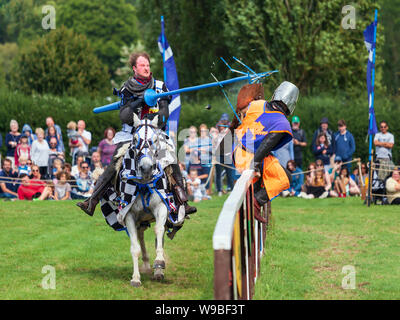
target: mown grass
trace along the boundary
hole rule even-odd
[[[199,212],[186,222],[173,241],[165,237],[165,247],[167,259],[166,280],[160,283],[153,281],[149,275],[142,275],[142,288],[132,288],[129,283],[133,271],[128,238],[124,232],[115,232],[106,225],[99,211],[91,218],[80,212],[73,201],[57,202],[52,201],[36,202],[0,202],[0,299],[213,299],[213,261],[212,238],[214,227],[225,197],[212,199],[198,205]],[[363,206],[359,198],[312,200],[279,198],[273,201],[273,220],[267,239],[266,254],[262,261],[261,275],[256,286],[255,299],[400,299],[400,294],[400,230],[400,209],[393,206],[377,206],[369,208]],[[56,290],[45,290],[41,287],[42,269],[46,264],[56,268]],[[353,265],[356,271],[356,290],[342,290],[342,266]],[[154,227],[145,232],[151,259],[154,259]]]
[[[134,288],[129,285],[132,274],[132,260],[130,252],[130,242],[125,232],[116,232],[106,225],[99,211],[91,218],[80,211],[73,201],[57,202],[53,201],[35,202],[20,201],[16,202],[0,202],[0,215],[1,219],[0,230],[0,299],[213,299],[213,265],[212,234],[224,197],[216,200],[201,203],[199,213],[188,220],[172,241],[165,236],[165,250],[167,261],[166,280],[161,283],[153,281],[149,275],[142,275],[142,288]],[[56,290],[44,290],[41,285],[42,279],[45,275],[41,273],[44,265],[50,265],[56,268]],[[154,243],[154,227],[144,232],[152,264],[155,257]]]
[[[255,299],[400,299],[400,208],[395,206],[375,206],[368,208],[364,206],[359,198],[303,200],[297,199],[275,199],[272,206],[273,222],[267,240],[266,256],[262,260],[262,274],[256,287]],[[355,267],[355,289],[342,289],[342,280],[348,273],[342,273],[342,268],[349,265]]]

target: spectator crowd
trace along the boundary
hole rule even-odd
[[[100,174],[110,162],[116,146],[112,143],[116,131],[110,127],[105,130],[103,140],[95,147],[90,147],[92,140],[92,133],[86,130],[85,120],[71,121],[67,124],[68,149],[71,163],[66,162],[66,148],[63,141],[63,129],[55,123],[51,116],[45,120],[46,128],[36,128],[34,132],[29,124],[24,124],[20,133],[18,121],[10,120],[10,130],[5,136],[5,145],[7,149],[0,173],[0,197],[5,199],[38,200],[51,199],[55,200],[78,199],[87,199],[93,192],[95,177]],[[292,176],[290,188],[281,193],[283,197],[301,197],[307,199],[318,198],[360,196],[368,183],[368,165],[352,160],[356,149],[355,139],[347,128],[346,121],[342,119],[337,122],[338,129],[335,133],[330,129],[328,119],[323,117],[309,145],[298,115],[291,118],[293,140],[274,152],[280,163]],[[210,199],[214,189],[219,196],[232,190],[239,175],[232,162],[231,151],[220,147],[217,155],[217,148],[229,130],[230,122],[228,114],[223,114],[215,126],[210,128],[205,124],[190,127],[182,148],[184,156],[179,164],[186,181],[186,186],[190,199],[196,202]],[[389,131],[388,123],[383,120],[380,124],[380,131],[374,138],[378,166],[377,175],[384,183],[389,203],[400,204],[400,171],[393,163],[391,151],[394,145],[394,137]],[[304,166],[303,153],[306,146],[311,149],[315,159],[308,166]],[[3,141],[0,134],[0,148]]]

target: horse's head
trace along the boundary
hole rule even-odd
[[[158,129],[157,131],[158,115],[151,121],[148,119],[140,120],[136,114],[134,114],[134,126],[135,130],[131,146],[134,152],[135,167],[137,171],[137,176],[141,177],[141,182],[144,183],[152,180],[152,178],[158,169],[158,160],[159,138]]]

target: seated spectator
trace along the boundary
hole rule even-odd
[[[48,166],[50,150],[49,146],[47,142],[44,138],[44,131],[41,127],[36,129],[37,140],[33,141],[31,151],[31,158],[34,164],[38,165],[40,169],[40,172],[42,176],[46,176],[48,173]]]
[[[18,164],[19,162],[18,171],[18,176],[21,176],[21,174],[25,174],[29,176],[31,173],[31,167],[27,165],[28,158],[27,160],[26,156],[23,155],[19,157]]]
[[[350,195],[358,195],[360,194],[360,190],[357,185],[354,181],[349,175],[349,172],[347,166],[340,168],[340,175],[336,177],[335,181],[334,182],[334,191],[337,193],[338,197],[346,197]]]
[[[329,193],[330,183],[326,179],[326,177],[324,173],[324,169],[320,168],[319,170],[318,167],[315,171],[314,176],[312,179],[311,184],[307,185],[306,184],[305,192],[301,192],[299,196],[306,199],[320,198],[321,199],[328,197]]]
[[[20,175],[21,180],[21,184],[18,190],[18,200],[33,200],[34,198],[40,200],[44,200],[48,198],[52,198],[51,187],[48,187],[44,181],[40,180],[31,181],[28,175],[24,174]]]
[[[3,160],[3,164],[2,171],[0,171],[0,198],[4,198],[8,199],[17,198],[18,196],[17,192],[18,186],[13,179],[17,178],[18,177],[18,173],[12,169],[12,161],[7,158]]]
[[[53,161],[51,168],[51,171],[48,172],[51,172],[51,179],[56,179],[57,175],[63,171],[63,161],[61,159],[57,158]]]
[[[49,140],[49,146],[50,150],[49,154],[49,158],[58,158],[65,159],[65,155],[64,154],[59,147],[59,145],[56,138],[55,137],[51,137]]]
[[[282,196],[286,197],[289,196],[297,196],[300,194],[302,186],[304,182],[304,176],[301,169],[296,166],[296,162],[293,160],[289,160],[287,164],[287,169],[292,175],[291,183],[289,189],[282,192]]]
[[[336,156],[335,159],[334,163],[332,168],[329,169],[330,179],[332,183],[332,189],[334,189],[334,182],[339,175],[343,164],[342,159],[340,156]]]
[[[386,189],[388,200],[391,205],[400,205],[400,171],[397,167],[392,173],[391,177],[387,179],[386,184]]]
[[[199,179],[197,170],[193,168],[191,168],[189,173],[189,177],[187,180],[187,187],[189,196],[192,197],[194,202],[200,202],[201,200],[205,200],[209,199],[207,196],[205,189],[201,184],[201,180]]]
[[[72,189],[71,195],[72,199],[85,199],[89,198],[93,191],[93,184],[92,175],[90,171],[88,170],[90,169],[89,164],[85,161],[84,161],[80,163],[80,169],[79,173],[75,176],[77,188],[76,189]]]
[[[321,159],[327,171],[330,169],[330,157],[331,157],[333,153],[332,144],[328,144],[328,141],[326,137],[325,133],[321,132],[317,137],[316,142],[313,146],[313,152],[315,156],[316,160]]]
[[[28,145],[31,146],[34,140],[38,139],[37,138],[35,134],[34,135],[32,129],[28,124],[24,124],[24,125],[22,129],[22,134],[26,136],[27,136],[28,140]]]
[[[30,149],[31,149],[28,143],[28,137],[24,135],[21,135],[17,146],[14,153],[15,165],[17,168],[19,165],[19,159],[22,155],[26,160],[30,159]]]
[[[102,168],[101,156],[99,152],[95,151],[97,152],[93,152],[91,158],[90,170],[93,172],[96,168]]]
[[[307,169],[306,178],[305,182],[302,187],[302,192],[306,192],[306,190],[307,186],[311,186],[312,183],[315,175],[316,164],[311,162]]]
[[[69,175],[64,171],[62,171],[57,173],[57,180],[54,186],[54,199],[57,200],[70,200],[71,198],[71,185],[67,182]]]
[[[327,171],[325,166],[322,160],[320,159],[319,159],[315,161],[316,169],[322,169],[324,173],[324,178],[326,182],[327,180],[327,187],[326,191],[330,191],[331,189],[331,181],[329,171]]]
[[[100,141],[97,150],[100,154],[101,162],[103,166],[108,166],[111,161],[111,160],[117,146],[113,144],[113,139],[115,135],[115,131],[113,128],[109,127],[104,132],[104,139]]]
[[[350,174],[351,179],[353,179],[355,183],[359,186],[360,184],[360,179],[359,168],[357,167],[355,167],[352,174]]]
[[[12,168],[14,169],[15,167],[15,161],[14,157],[15,153],[15,150],[17,146],[21,135],[18,131],[18,122],[15,120],[11,120],[10,123],[10,132],[6,134],[5,139],[5,141],[7,149],[6,158],[10,159],[12,164]]]
[[[32,181],[35,180],[44,180],[45,178],[46,177],[42,177],[40,173],[39,167],[36,165],[32,165],[31,168],[31,173],[30,178]]]

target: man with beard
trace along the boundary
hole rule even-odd
[[[123,125],[122,130],[115,135],[113,141],[117,146],[114,155],[110,164],[97,181],[92,195],[87,201],[76,203],[84,212],[91,216],[94,214],[95,208],[98,203],[109,187],[116,173],[116,163],[118,159],[116,156],[120,148],[127,143],[132,142],[133,122],[133,113],[137,114],[140,119],[146,118],[151,120],[158,114],[158,128],[165,130],[169,115],[169,110],[168,106],[171,98],[167,97],[160,98],[156,105],[152,107],[147,105],[144,100],[144,92],[148,89],[152,89],[159,93],[168,91],[163,81],[155,80],[150,70],[150,58],[148,54],[144,52],[139,53],[133,53],[130,57],[129,62],[135,75],[126,81],[120,90],[114,93],[121,97],[120,118]],[[174,186],[172,190],[179,205],[183,205],[187,214],[195,213],[197,209],[188,205],[188,200],[182,175],[178,163],[173,163],[168,166],[170,174],[175,182]]]

